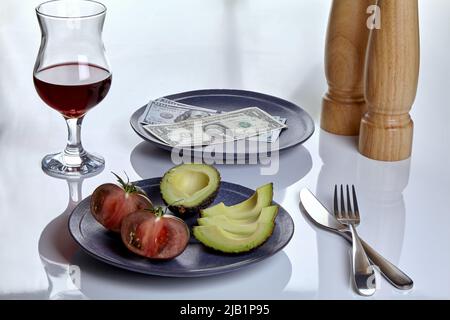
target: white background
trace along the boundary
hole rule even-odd
[[[280,173],[274,177],[258,177],[258,167],[220,167],[224,179],[253,187],[272,179],[277,189],[274,197],[293,215],[297,232],[288,247],[275,257],[239,272],[211,278],[187,280],[146,277],[119,270],[96,261],[80,252],[67,233],[66,222],[71,208],[66,181],[47,177],[40,169],[40,160],[46,153],[62,150],[67,135],[63,119],[40,100],[33,87],[32,71],[40,40],[40,34],[34,10],[39,1],[1,0],[0,7],[0,298],[59,298],[63,297],[168,299],[255,298],[293,299],[306,298],[359,298],[350,287],[349,246],[339,238],[313,228],[301,215],[298,208],[299,189],[308,187],[319,195],[324,204],[330,205],[334,183],[356,183],[359,189],[362,218],[360,234],[384,255],[403,269],[415,280],[415,289],[407,293],[397,292],[383,280],[380,291],[371,299],[450,298],[450,215],[448,201],[450,194],[450,169],[448,79],[450,68],[450,2],[446,0],[420,1],[422,60],[418,96],[412,113],[416,126],[413,156],[411,160],[392,164],[371,161],[357,154],[354,138],[336,137],[317,130],[313,138],[303,146],[282,154]],[[281,97],[303,106],[318,122],[322,95],[326,89],[323,67],[324,41],[330,0],[196,0],[134,1],[105,0],[108,10],[104,33],[104,39],[113,71],[113,87],[104,102],[88,114],[84,124],[83,141],[86,148],[106,157],[107,167],[101,175],[83,182],[83,196],[87,195],[100,183],[113,180],[110,171],[126,171],[134,179],[158,177],[171,166],[169,155],[141,141],[130,128],[128,121],[132,112],[152,98],[189,90],[209,88],[231,88],[252,90]],[[81,292],[76,290],[68,278],[69,263],[81,267]]]

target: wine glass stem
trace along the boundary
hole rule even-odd
[[[69,190],[69,203],[68,207],[72,209],[82,200],[82,189],[83,179],[67,179],[68,186]]]
[[[66,121],[68,129],[68,138],[67,145],[65,149],[64,153],[66,157],[75,158],[79,158],[85,154],[85,150],[83,148],[81,141],[81,127],[84,117],[78,118],[67,118]]]

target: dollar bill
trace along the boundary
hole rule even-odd
[[[219,112],[216,110],[193,106],[181,103],[165,98],[159,98],[159,99],[151,101],[148,104],[145,111],[139,120],[143,124],[170,124],[191,119],[195,119],[216,114]]]
[[[196,119],[220,113],[218,110],[199,107],[185,104],[165,98],[158,98],[160,99],[150,101],[145,111],[141,116],[139,120],[142,124],[169,124],[191,119]],[[279,137],[283,129],[278,129],[271,132],[264,133],[251,138],[252,141],[264,141],[268,143],[275,142]],[[287,119],[277,116],[273,116],[274,119],[284,124],[286,123]]]
[[[152,124],[143,126],[147,131],[160,140],[169,145],[178,147],[197,146],[201,146],[244,139],[286,128],[288,127],[264,111],[256,107],[251,107],[235,111],[226,113],[207,116],[202,118],[185,120],[177,123],[165,124]]]
[[[278,129],[270,132],[264,133],[257,136],[253,137],[250,138],[251,141],[259,141],[263,142],[272,143],[278,140],[281,133],[283,129]],[[283,124],[287,124],[287,119],[279,116],[273,116],[273,118]]]

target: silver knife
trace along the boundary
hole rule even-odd
[[[300,193],[300,208],[305,215],[309,217],[312,221],[320,227],[336,233],[340,235],[350,242],[352,241],[351,234],[346,226],[338,222],[328,211],[325,207],[314,195],[311,191],[305,188]],[[401,290],[410,290],[413,286],[413,280],[402,271],[379,254],[364,241],[361,239],[362,244],[365,250],[367,255],[374,265],[375,265],[379,268],[380,272],[392,285]]]

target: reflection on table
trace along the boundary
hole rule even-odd
[[[268,165],[272,166],[274,170],[272,175],[262,175],[267,165],[256,164],[252,165],[237,165],[225,164],[215,165],[221,173],[222,181],[237,183],[254,189],[266,183],[273,181],[275,191],[281,191],[302,179],[312,169],[312,159],[308,150],[300,145],[279,153],[279,157],[274,156]],[[151,144],[146,142],[142,142],[135,147],[131,154],[130,159],[131,163],[137,174],[143,178],[151,178],[161,176],[174,165],[170,160],[170,152],[162,150]],[[202,160],[194,157],[194,161],[200,161]]]
[[[394,264],[398,264],[401,254],[405,229],[405,204],[403,198],[403,192],[408,185],[410,169],[410,160],[399,162],[380,162],[366,158],[358,153],[356,147],[357,139],[353,137],[341,137],[320,131],[319,154],[323,163],[318,179],[316,193],[318,198],[332,211],[334,184],[355,184],[357,191],[361,216],[361,225],[358,229],[361,236],[379,252]],[[333,263],[330,259],[330,255],[324,254],[327,250],[328,236],[323,236],[322,231],[318,231],[319,266],[325,267]],[[327,292],[326,286],[330,284],[337,275],[321,270],[320,275],[320,292]],[[350,270],[350,259],[344,268]],[[346,281],[350,284],[350,272],[347,272],[348,277]],[[383,282],[384,287],[391,288],[387,283]],[[343,252],[339,254],[347,254]]]
[[[69,201],[66,209],[45,227],[40,237],[38,248],[40,257],[46,273],[49,284],[47,298],[54,300],[67,299],[72,300],[85,299],[84,295],[79,291],[81,284],[81,269],[77,266],[70,263],[71,258],[80,249],[69,233],[68,227],[68,220],[71,212],[82,199],[82,185],[85,178],[67,178],[68,189]]]

